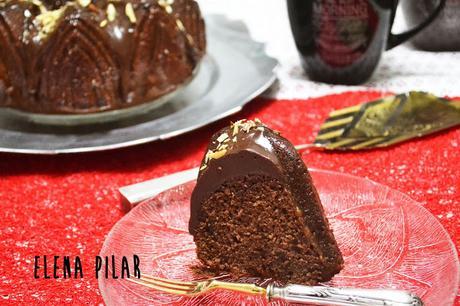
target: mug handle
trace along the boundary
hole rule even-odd
[[[388,37],[388,41],[386,51],[393,48],[406,41],[418,33],[432,22],[439,14],[445,6],[447,0],[440,0],[440,3],[430,16],[418,26],[412,29],[399,34],[391,34],[391,29]],[[397,1],[396,4],[393,8],[391,19],[391,28],[392,28],[394,21],[396,13],[397,5]],[[418,0],[402,0],[405,1],[420,1]]]

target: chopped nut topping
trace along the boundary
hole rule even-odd
[[[49,33],[53,32],[58,25],[58,22],[64,11],[69,6],[74,6],[78,5],[79,7],[84,8],[91,6],[93,0],[76,0],[67,2],[65,5],[55,10],[50,10],[43,4],[43,0],[22,0],[37,6],[41,13],[34,19],[34,23],[38,29],[37,36],[33,39],[40,40],[47,37]],[[106,8],[106,19],[101,21],[98,26],[103,27],[107,26],[108,22],[114,22],[117,16],[117,10],[113,3],[109,3]],[[132,3],[128,2],[125,6],[125,14],[131,23],[137,23],[137,18]],[[158,0],[158,4],[169,14],[173,14],[173,8],[174,0]],[[193,38],[186,30],[182,21],[176,18],[176,24],[179,30],[183,32],[189,42],[193,44]],[[10,0],[0,0],[0,8],[7,4]],[[24,13],[26,18],[29,18],[30,13],[27,9]],[[122,2],[119,0],[108,0],[111,2]]]
[[[132,5],[131,3],[127,3],[125,7],[125,13],[128,18],[129,19],[131,23],[136,23],[137,19]]]
[[[239,127],[236,123],[233,125],[233,129],[232,134],[233,136],[237,134],[239,131]]]
[[[38,35],[39,39],[43,39],[44,38],[50,33],[54,31],[58,24],[58,22],[62,16],[66,8],[66,6],[64,6],[59,9],[51,11],[44,12],[37,16],[35,21],[38,22],[39,31]]]
[[[218,159],[222,157],[226,154],[227,150],[225,149],[222,150],[213,152],[210,155],[209,153],[209,158],[212,159]]]
[[[208,150],[205,156],[205,163],[207,163],[208,162],[210,158],[209,157],[212,152],[211,150]]]
[[[173,11],[171,6],[174,2],[174,0],[159,0],[158,3],[168,14],[171,14]]]
[[[106,20],[101,21],[99,25],[101,26],[99,27],[105,27],[108,23],[109,22],[105,19]]]
[[[93,0],[77,0],[77,3],[82,7],[86,7],[90,5],[92,1]]]
[[[260,127],[261,121],[257,119],[253,120],[255,121],[243,119],[233,123],[232,128],[233,132],[233,136],[235,135],[241,130],[247,133],[252,129],[255,128],[263,128],[261,125]]]
[[[115,19],[117,14],[115,6],[111,3],[109,3],[107,7],[106,13],[107,11],[107,17],[108,21],[113,22]]]
[[[180,30],[184,32],[185,32],[185,27],[182,22],[181,20],[177,19],[176,22],[176,24],[179,29]]]
[[[190,45],[194,45],[195,43],[193,37],[187,31],[182,21],[175,16],[176,21],[176,25],[177,27],[185,36]],[[173,9],[172,5],[174,2],[174,0],[158,0],[158,4],[169,14],[173,14]]]
[[[190,44],[194,45],[194,40],[192,36],[187,32],[185,27],[181,20],[180,19],[176,19],[176,24],[178,28],[181,32],[185,33],[185,35]]]
[[[217,139],[218,142],[223,142],[230,137],[228,135],[227,133],[224,133],[220,135]]]
[[[254,121],[250,120],[243,119],[231,124],[230,128],[231,132],[231,136],[228,132],[221,133],[212,143],[214,150],[209,150],[206,154],[204,159],[204,163],[200,170],[205,169],[209,161],[213,159],[218,159],[224,156],[228,152],[228,148],[233,145],[228,143],[231,141],[236,144],[237,140],[237,135],[240,131],[248,133],[253,129],[264,131],[264,127],[259,119],[255,119]]]

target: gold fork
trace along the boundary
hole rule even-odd
[[[216,289],[229,290],[254,295],[260,295],[265,297],[267,301],[278,300],[283,300],[289,302],[314,304],[315,305],[330,305],[343,306],[362,305],[413,306],[422,306],[423,304],[420,298],[413,294],[405,291],[388,289],[372,289],[340,288],[317,286],[289,285],[282,287],[271,284],[266,288],[261,287],[254,284],[250,284],[226,282],[213,279],[201,281],[194,281],[188,282],[172,280],[145,275],[137,279],[126,279],[132,282],[149,288],[176,295],[191,296],[189,297],[201,295]]]

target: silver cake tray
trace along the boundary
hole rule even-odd
[[[276,79],[275,70],[279,63],[265,53],[264,45],[252,40],[244,24],[237,21],[231,21],[220,15],[206,16],[208,46],[207,54],[201,63],[196,75],[190,83],[162,100],[163,104],[152,109],[147,105],[144,109],[115,114],[117,121],[106,117],[95,125],[82,118],[75,118],[86,124],[78,125],[69,125],[59,118],[54,117],[46,124],[46,117],[37,117],[33,115],[26,115],[6,109],[0,110],[0,152],[39,154],[50,154],[101,151],[131,146],[154,141],[167,139],[196,129],[240,111],[244,105],[267,89]]]

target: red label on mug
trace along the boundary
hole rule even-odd
[[[320,0],[313,3],[314,18],[313,23],[316,34],[316,46],[318,54],[323,61],[333,67],[340,67],[347,66],[355,62],[365,53],[373,38],[378,25],[378,17],[371,3],[366,0]]]

